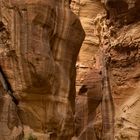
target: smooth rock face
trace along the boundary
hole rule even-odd
[[[0,64],[8,79],[15,94],[19,101],[19,116],[24,128],[25,135],[31,137],[36,137],[40,140],[44,138],[46,140],[70,140],[74,132],[74,121],[73,114],[74,116],[75,88],[75,65],[80,48],[85,35],[79,20],[69,7],[69,0],[20,0],[1,0],[1,28],[0,33],[1,37],[0,60]]]

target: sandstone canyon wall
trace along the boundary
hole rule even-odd
[[[22,140],[21,134],[24,132],[24,139],[53,140],[70,140],[74,132],[74,124],[75,80],[75,66],[78,53],[85,35],[84,31],[77,16],[71,11],[69,4],[69,0],[17,0],[1,0],[0,7],[1,12],[0,17],[0,34],[1,38],[0,47],[0,65],[7,79],[11,86],[14,95],[19,102],[17,108],[12,102],[9,96],[5,93],[2,97],[2,102],[0,102],[1,107],[1,118],[4,117],[4,121],[2,118],[0,122],[5,130],[0,132],[1,136],[0,140]],[[18,122],[18,118],[20,118]]]
[[[140,10],[140,0],[50,0],[0,0],[0,71],[4,76],[0,75],[0,140],[140,140],[140,97],[139,93],[140,87],[140,33],[140,18],[139,14]]]
[[[87,38],[90,38],[90,43],[92,40],[91,48],[96,49],[92,54],[88,52],[86,48],[88,46],[83,43],[79,56],[79,60],[77,63],[77,89],[78,93],[76,101],[76,135],[78,140],[97,140],[103,139],[102,130],[104,121],[102,124],[104,110],[102,108],[102,102],[104,101],[100,93],[104,94],[102,90],[100,79],[97,75],[100,75],[101,64],[100,59],[102,56],[98,50],[101,48],[105,49],[108,48],[106,54],[107,57],[110,86],[113,99],[108,99],[115,105],[115,109],[112,108],[111,114],[114,114],[114,128],[115,130],[113,139],[118,140],[140,140],[139,133],[140,132],[139,125],[140,115],[138,110],[139,106],[139,43],[140,36],[139,33],[139,22],[140,18],[138,14],[140,10],[140,4],[138,0],[123,0],[113,1],[104,0],[100,1],[84,0],[73,0],[72,6],[74,10],[78,14],[81,21],[84,20],[82,23],[86,33],[85,43]],[[88,10],[88,14],[83,15],[83,9]],[[92,21],[92,25],[86,26],[90,24],[83,24],[88,21]],[[83,66],[83,58],[87,62]],[[91,57],[96,58],[89,61],[88,59]],[[85,57],[85,53],[87,53],[87,57]],[[104,10],[107,10],[105,15]],[[94,6],[91,9],[90,6]],[[95,16],[89,16],[95,14]],[[79,9],[79,12],[76,11]]]

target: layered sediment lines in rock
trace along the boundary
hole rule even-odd
[[[19,101],[19,115],[22,123],[25,128],[31,128],[28,132],[40,138],[50,139],[46,137],[51,137],[54,139],[70,139],[74,132],[74,124],[73,120],[75,93],[75,65],[77,58],[84,36],[84,32],[79,20],[75,14],[74,15],[69,7],[69,1],[61,0],[56,1],[54,0],[38,0],[36,1],[32,0],[28,1],[24,0],[20,1],[16,0],[6,1],[1,0],[1,22],[2,24],[0,28],[4,28],[0,32],[1,38],[0,59],[0,64],[4,71],[8,79],[15,94],[14,94]],[[35,134],[34,132],[39,132]]]

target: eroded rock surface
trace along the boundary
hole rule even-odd
[[[140,139],[139,130],[139,112],[138,110],[139,106],[139,65],[139,41],[140,37],[139,30],[140,28],[139,23],[140,19],[138,14],[140,9],[139,5],[139,0],[101,0],[102,3],[107,13],[102,15],[101,10],[97,10],[100,14],[96,14],[96,18],[94,18],[94,31],[89,26],[88,28],[94,34],[91,40],[98,38],[97,46],[105,48],[109,48],[107,53],[109,60],[108,59],[110,77],[109,77],[111,84],[111,89],[115,106],[115,135],[114,140],[136,140]],[[78,117],[84,120],[78,122],[81,124],[85,122],[89,115],[87,112],[88,101],[86,103],[87,95],[85,99],[78,95],[77,98],[77,112],[79,113]],[[96,110],[96,116],[91,114],[92,118],[95,118],[91,124],[91,126],[94,122],[94,128],[97,139],[102,139],[102,129],[101,116],[102,112],[99,106]],[[87,70],[90,66],[79,65],[79,63],[83,63],[83,61],[79,61],[77,65],[84,69],[78,72],[77,80],[77,84],[78,88],[84,85],[84,80],[88,72]],[[100,68],[100,63],[98,60],[99,56],[97,51],[95,51],[96,55],[95,57],[96,63],[93,59],[91,64],[95,63],[95,67]],[[80,3],[84,2],[85,4],[77,5],[81,7],[75,9],[81,9],[87,6],[88,0],[81,0]],[[90,140],[91,138],[89,133],[85,133],[87,134],[86,138],[83,137],[83,139]],[[80,116],[79,110],[84,110],[84,115]],[[95,11],[87,8],[90,12],[90,14],[95,13]],[[94,53],[93,54],[87,53],[88,57],[93,57]],[[89,125],[85,125],[82,130],[86,130]],[[90,35],[86,29],[87,39]],[[86,51],[79,54],[84,56]],[[91,47],[96,48],[92,43]],[[90,1],[92,4],[96,2],[94,1]],[[82,138],[77,137],[78,140]],[[86,95],[88,93],[86,89]],[[94,95],[94,91],[91,95]],[[83,16],[78,16],[81,18]],[[78,101],[81,100],[81,102]]]
[[[140,88],[140,73],[139,69],[140,63],[140,17],[138,13],[140,12],[140,0],[61,0],[0,0],[0,64],[14,92],[14,95],[20,103],[16,106],[9,95],[1,88],[2,95],[0,105],[0,122],[1,124],[0,139],[5,140],[22,140],[24,131],[24,139],[53,140],[82,140],[113,140],[102,136],[104,123],[110,121],[110,117],[115,112],[115,124],[113,129],[115,129],[114,140],[140,140],[140,110],[139,112],[140,102],[139,90]],[[106,104],[114,102],[115,106],[115,110],[110,106],[101,110],[100,102],[105,104],[105,100],[103,100],[103,83],[102,70],[104,67],[101,63],[102,54],[99,53],[99,48],[106,51],[107,60],[110,86],[113,99],[108,98]],[[81,45],[82,46],[77,64],[77,84],[76,82],[77,91],[80,89],[79,93],[76,98],[76,107],[75,104],[75,88],[76,70],[75,65]],[[86,33],[86,37],[84,43],[82,44],[85,35],[79,20],[80,19]],[[105,117],[106,121],[101,117],[103,113],[109,114]],[[105,132],[110,135],[112,132]],[[110,127],[110,125],[105,126]],[[71,10],[70,8],[71,1]]]
[[[83,83],[83,85],[80,89],[76,102],[76,117],[75,115],[76,121],[75,123],[76,127],[76,135],[78,138],[78,140],[97,140],[94,126],[94,121],[96,114],[96,109],[99,105],[101,103],[102,97],[102,91],[101,93],[102,86],[101,86],[102,81],[102,77],[100,71],[96,69],[92,69],[87,75]]]
[[[35,137],[41,140],[43,139],[48,140],[70,140],[74,132],[74,118],[75,86],[75,65],[77,58],[77,56],[84,38],[84,32],[79,20],[75,14],[71,10],[69,4],[69,0],[29,0],[1,0],[1,22],[0,32],[1,40],[0,57],[0,64],[8,79],[15,94],[14,94],[19,101],[19,116],[24,128],[25,138],[31,137]]]

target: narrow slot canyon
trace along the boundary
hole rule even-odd
[[[140,105],[140,33],[140,4],[139,0],[0,0],[0,140],[140,140],[140,113],[139,109]]]

